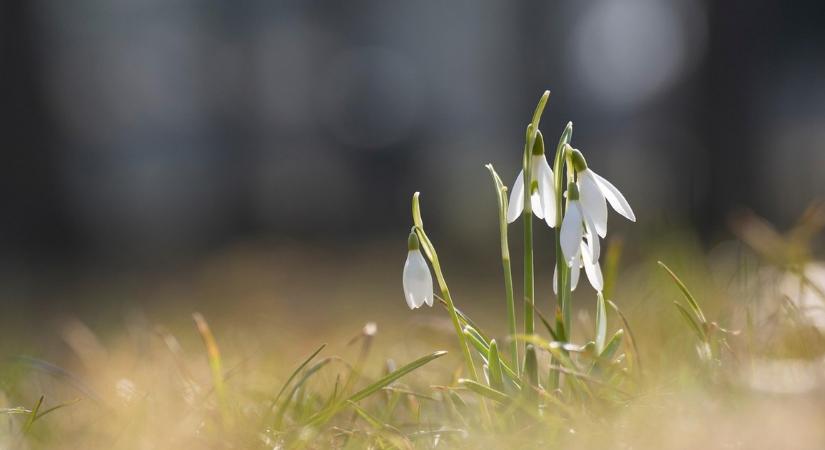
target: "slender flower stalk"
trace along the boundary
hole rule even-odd
[[[570,285],[570,269],[564,261],[561,245],[561,227],[556,227],[555,232],[556,261],[555,270],[557,275],[554,281],[558,298],[558,307],[562,310],[556,316],[562,318],[556,329],[561,332],[558,338],[565,341],[570,333],[571,320],[570,305],[571,292]],[[572,136],[573,126],[572,122],[568,122],[560,137],[556,150],[553,169],[554,173],[556,212],[556,223],[561,224],[565,211],[565,205],[563,195],[564,180],[565,174],[564,168],[566,151]]]
[[[523,199],[523,209],[522,214],[524,225],[524,295],[525,301],[524,334],[529,335],[534,334],[534,301],[535,297],[534,284],[533,249],[532,222],[532,195],[524,194]],[[531,122],[528,126],[523,158],[523,168],[524,186],[532,189],[533,184],[532,175],[532,156],[536,145],[543,147],[543,141],[538,129],[541,116],[549,98],[550,92],[545,90],[534,112]],[[528,378],[534,379],[538,376],[534,373],[527,373]],[[530,370],[535,372],[536,366],[531,364]],[[543,148],[538,153],[543,155]]]
[[[423,223],[420,212],[419,197],[420,193],[416,192],[413,196],[412,203],[412,212],[414,223],[413,230],[417,237],[421,248],[431,262],[443,299],[447,303],[447,307],[459,341],[459,345],[463,354],[468,371],[475,381],[480,381],[467,343],[462,329],[461,324],[448,287],[442,271],[438,256],[434,247],[424,231]]]
[[[448,311],[455,330],[467,369],[473,380],[477,382],[482,382],[478,374],[456,309],[447,284],[443,274],[438,256],[432,243],[425,232],[420,211],[419,192],[415,192],[412,199],[412,214],[414,223],[413,230],[418,238],[421,248],[431,263],[443,298],[447,306]],[[492,421],[486,401],[480,403],[483,416],[489,425]]]
[[[511,263],[508,238],[508,226],[507,213],[508,209],[507,190],[492,164],[488,164],[484,167],[488,169],[493,179],[499,211],[499,222],[502,264],[505,287],[507,314],[508,330],[510,337],[509,342],[512,366],[518,372],[520,372],[520,367],[518,353],[518,344],[515,337],[517,333]]]

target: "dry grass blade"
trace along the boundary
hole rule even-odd
[[[226,392],[220,352],[217,343],[209,326],[205,319],[201,314],[196,312],[192,316],[206,349],[214,387],[217,396],[220,413],[225,425],[229,423],[230,417]]]

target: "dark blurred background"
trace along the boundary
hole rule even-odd
[[[496,237],[495,201],[484,163],[493,162],[509,185],[520,163],[523,130],[543,89],[553,92],[541,129],[553,144],[568,120],[575,122],[573,141],[588,157],[591,166],[622,189],[635,209],[642,230],[653,224],[694,227],[709,242],[725,232],[727,213],[745,205],[781,225],[790,223],[813,198],[825,194],[825,2],[603,0],[550,2],[461,1],[445,2],[350,1],[346,2],[143,0],[4,1],[0,13],[2,120],[0,179],[0,260],[6,270],[27,265],[59,267],[84,263],[158,266],[192,259],[238,240],[257,239],[313,245],[395,239],[402,248],[409,224],[409,195],[422,190],[427,224],[440,227],[441,240],[464,248]]]

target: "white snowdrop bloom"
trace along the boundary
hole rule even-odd
[[[587,238],[587,242],[586,246],[591,257],[597,261],[600,249],[600,245],[595,226],[591,217],[585,212],[577,185],[573,183],[569,183],[566,195],[568,199],[567,208],[561,224],[560,235],[560,245],[564,259],[568,266],[573,267],[573,262],[580,250],[581,241],[583,237]]]
[[[415,309],[426,303],[429,307],[433,305],[433,280],[427,263],[420,249],[420,244],[416,234],[414,231],[410,233],[408,240],[408,253],[403,272],[402,280],[405,298],[410,309]]]
[[[617,212],[628,219],[635,222],[635,215],[622,193],[611,183],[587,167],[584,157],[578,150],[570,149],[574,167],[577,173],[577,185],[580,195],[580,200],[582,207],[582,212],[591,222],[599,236],[605,237],[607,229],[607,202]]]
[[[600,254],[600,242],[593,221],[583,210],[578,189],[574,183],[570,183],[567,190],[568,202],[567,209],[561,224],[560,237],[560,244],[564,260],[571,270],[571,288],[575,290],[580,273],[580,269],[584,266],[587,277],[594,289],[601,291],[603,287],[603,279],[600,267],[598,262]],[[553,287],[557,290],[557,272],[554,276]]]
[[[531,206],[533,214],[540,219],[544,219],[550,227],[556,227],[556,212],[554,175],[544,153],[532,155],[531,168],[532,176],[531,185]],[[507,216],[508,223],[512,223],[522,214],[524,205],[524,174],[522,169],[518,174],[510,194]]]

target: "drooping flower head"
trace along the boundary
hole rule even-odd
[[[579,150],[568,148],[576,174],[577,184],[580,195],[581,204],[583,208],[583,214],[589,218],[599,236],[605,237],[607,230],[607,202],[617,212],[628,219],[635,222],[635,216],[629,204],[621,192],[612,184],[589,168],[583,155]]]
[[[433,280],[427,263],[420,249],[420,243],[416,233],[413,229],[408,238],[408,254],[404,267],[402,279],[405,298],[410,309],[415,309],[426,303],[429,307],[433,305]]]
[[[560,245],[565,262],[571,270],[571,290],[576,288],[581,268],[584,267],[587,277],[594,289],[601,291],[603,287],[603,279],[598,260],[600,255],[600,246],[599,237],[596,233],[593,222],[584,211],[580,199],[580,193],[577,184],[570,182],[566,193],[568,200],[566,212],[561,225],[560,236]],[[554,290],[557,286],[557,272],[554,276]]]
[[[542,135],[538,133],[536,137],[536,145],[532,148],[530,165],[531,173],[530,192],[531,208],[534,215],[540,219],[544,219],[550,227],[556,227],[556,212],[554,175],[545,155]],[[512,223],[522,214],[524,207],[524,169],[517,176],[510,194],[507,216],[508,223]]]

